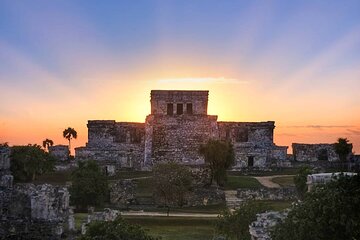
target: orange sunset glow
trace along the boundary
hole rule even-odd
[[[73,141],[73,147],[85,145],[87,138],[87,121],[93,119],[143,122],[150,111],[150,93],[151,89],[188,90],[209,90],[208,114],[217,115],[220,121],[275,121],[275,144],[290,146],[292,142],[311,143],[333,143],[340,137],[346,137],[353,143],[355,152],[360,153],[360,19],[356,7],[331,5],[325,12],[317,11],[323,7],[319,5],[287,3],[283,5],[266,3],[260,4],[244,2],[240,4],[218,6],[213,2],[206,4],[197,3],[180,5],[162,2],[147,3],[140,7],[132,3],[115,4],[114,10],[105,7],[94,10],[91,4],[66,2],[44,3],[33,9],[24,2],[16,1],[5,1],[0,4],[1,12],[6,11],[0,18],[3,29],[0,38],[0,75],[1,91],[0,102],[0,142],[7,142],[11,145],[34,143],[40,144],[45,138],[50,138],[57,144],[67,144],[67,140],[62,137],[62,131],[69,126],[77,130],[79,138]],[[130,21],[131,16],[143,16],[135,21]],[[120,13],[129,11],[129,16]],[[273,32],[266,31],[272,26]],[[122,22],[128,20],[128,26]]]

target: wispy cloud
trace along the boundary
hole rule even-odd
[[[360,135],[360,130],[350,129],[348,129],[346,130],[352,134],[356,135]]]
[[[233,78],[217,77],[187,77],[185,78],[172,78],[160,79],[156,81],[159,83],[230,83],[243,84],[247,84],[250,82]]]
[[[311,128],[315,129],[332,128],[350,128],[355,126],[347,125],[294,125],[292,126],[280,126],[278,127],[291,128]]]

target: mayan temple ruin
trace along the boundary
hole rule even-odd
[[[87,125],[88,129],[88,141],[86,146],[75,149],[77,159],[93,159],[98,161],[102,164],[114,168],[150,169],[154,163],[168,161],[175,161],[182,164],[193,166],[204,164],[204,159],[199,153],[199,146],[211,139],[230,141],[234,147],[236,161],[233,168],[255,167],[262,168],[272,165],[281,166],[286,164],[287,146],[276,146],[273,140],[275,121],[257,122],[227,122],[217,121],[217,115],[207,115],[209,91],[151,90],[151,113],[145,118],[145,123],[125,122],[117,122],[113,120],[89,120]]]

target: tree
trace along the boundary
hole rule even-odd
[[[295,176],[294,177],[294,181],[297,192],[300,199],[302,199],[307,191],[307,176],[312,172],[310,168],[307,166],[303,166],[297,171],[297,175]]]
[[[78,238],[80,240],[106,240],[110,239],[115,240],[155,240],[159,239],[150,236],[138,225],[131,224],[127,222],[119,216],[113,221],[103,222],[97,221],[90,223],[87,229],[86,233]]]
[[[338,155],[340,159],[341,162],[345,164],[349,155],[352,151],[353,146],[349,141],[347,138],[338,138],[338,142],[336,142],[334,148],[335,146],[335,151]],[[346,169],[345,167],[344,169]]]
[[[108,194],[108,184],[106,176],[95,161],[90,160],[88,161],[79,162],[78,168],[73,171],[71,175],[72,184],[70,188],[71,202],[80,209],[87,209],[88,206],[98,206],[104,203],[107,198]]]
[[[186,201],[186,197],[189,192],[191,188],[192,178],[190,170],[185,166],[177,164],[178,163],[166,163],[156,164],[153,168],[154,194],[155,199],[161,204],[168,208],[167,215],[169,216],[170,207],[175,206],[183,206]]]
[[[215,224],[216,230],[217,233],[222,235],[226,237],[226,239],[234,239],[241,240],[250,239],[249,228],[250,223],[256,220],[256,214],[263,212],[267,210],[264,204],[259,203],[251,201],[245,203],[238,209],[231,213],[229,210],[224,211],[218,218]]]
[[[231,167],[234,163],[235,157],[232,145],[230,142],[225,142],[217,140],[209,140],[205,145],[201,145],[199,150],[200,154],[204,156],[206,162],[210,168],[211,180],[210,184],[212,184],[212,180],[216,181],[218,185],[223,186],[227,179],[226,170]]]
[[[47,138],[43,141],[43,144],[42,144],[45,149],[48,150],[49,146],[53,146],[54,142],[53,144],[53,141]]]
[[[24,146],[15,146],[11,147],[11,153],[10,157],[11,161],[11,170],[13,175],[16,180],[24,181],[35,180],[37,175],[39,175],[53,171],[55,163],[55,159],[41,148],[41,146],[36,144],[32,145],[28,144],[30,145]]]
[[[314,187],[311,192],[307,193],[303,201],[295,205],[286,218],[283,223],[277,225],[272,235],[274,240],[283,240],[287,239],[298,240],[302,240],[313,239],[318,240],[325,239],[329,240],[344,239],[342,240],[360,239],[360,175],[356,175],[351,177],[342,175],[337,179],[323,185],[319,185]]]
[[[63,137],[67,139],[69,142],[69,149],[71,152],[71,144],[70,146],[71,140],[72,138],[76,139],[77,137],[77,133],[75,129],[73,128],[68,127],[68,128],[63,131]]]

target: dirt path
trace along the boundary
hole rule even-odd
[[[185,213],[171,212],[171,210],[169,216],[172,217],[187,217],[206,218],[214,218],[218,217],[219,214],[215,214],[197,213]],[[154,217],[163,216],[167,216],[167,213],[165,212],[153,212],[135,211],[124,211],[126,212],[121,212],[121,215],[124,216],[150,216]]]
[[[273,182],[272,179],[278,177],[282,177],[293,176],[295,175],[276,175],[272,176],[267,176],[257,177],[253,177],[256,179],[264,186],[270,188],[280,188],[282,187],[278,184]]]

